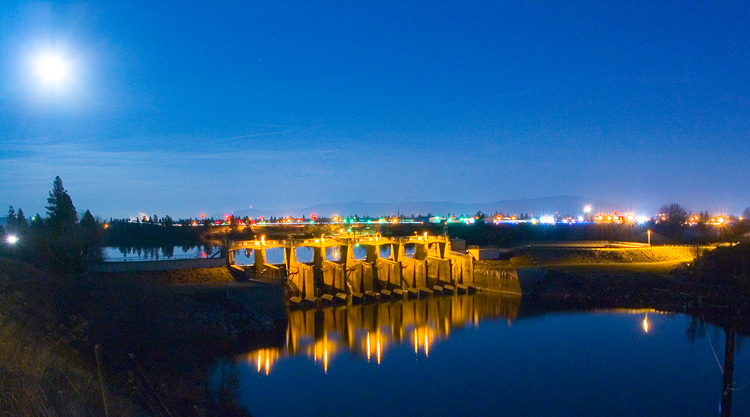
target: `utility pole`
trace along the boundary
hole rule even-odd
[[[721,408],[720,407],[721,417],[730,417],[731,413],[731,406],[732,392],[734,388],[733,373],[735,342],[735,330],[733,326],[724,329],[726,336],[724,361],[722,389]]]

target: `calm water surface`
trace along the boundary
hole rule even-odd
[[[238,377],[240,402],[255,416],[368,416],[401,415],[449,416],[466,415],[569,416],[719,416],[725,336],[723,330],[685,315],[640,311],[620,311],[557,313],[536,312],[518,300],[485,294],[377,304],[290,312],[285,345],[249,352],[220,367],[230,367]],[[750,416],[750,366],[750,342],[738,335],[734,366],[733,416]]]
[[[103,247],[104,262],[129,262],[152,261],[178,259],[196,259],[210,257],[215,254],[217,249],[212,247],[202,246],[183,247],[175,246],[170,246],[166,247],[141,247],[137,248],[121,247]]]

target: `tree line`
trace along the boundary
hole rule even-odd
[[[0,255],[16,257],[36,266],[59,273],[73,273],[82,271],[89,265],[102,260],[103,226],[87,209],[80,218],[73,203],[59,176],[56,176],[48,198],[45,218],[37,213],[29,222],[21,208],[16,211],[11,205],[9,208],[6,228],[0,227],[0,234],[4,243],[0,248]]]

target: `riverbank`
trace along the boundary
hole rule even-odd
[[[573,264],[560,264],[552,266],[541,272],[523,288],[523,297],[533,299],[544,309],[558,310],[562,309],[623,308],[651,308],[663,311],[687,313],[702,316],[723,327],[731,326],[746,334],[750,334],[750,248],[747,243],[735,246],[719,248],[689,262],[665,261],[652,263],[642,262],[613,264],[607,263],[577,265]]]
[[[644,266],[662,263],[670,263],[674,265],[684,262],[689,262],[715,248],[711,246],[648,246],[633,248],[618,248],[532,247],[521,249],[508,262],[508,266],[517,268],[540,267],[581,266],[587,265],[622,266],[640,264]]]
[[[166,285],[196,283],[225,283],[234,282],[234,279],[226,267],[216,267],[212,268],[202,268],[186,269],[164,270],[129,272],[98,272],[93,274],[97,279],[124,282],[141,285]]]
[[[519,251],[508,261],[475,261],[475,270],[487,276],[503,276],[502,271],[517,271],[518,284],[511,280],[496,280],[501,290],[518,288],[524,300],[533,302],[543,310],[577,310],[617,308],[652,309],[702,315],[722,326],[729,325],[741,328],[744,333],[750,332],[750,248],[747,244],[717,246],[660,246],[636,248],[614,248],[580,249],[572,247],[556,248],[527,248]]]
[[[40,415],[55,415],[78,416],[104,415],[105,402],[111,410],[110,416],[143,415],[144,409],[120,390],[114,389],[111,379],[98,377],[95,369],[73,345],[85,337],[86,323],[76,318],[63,321],[59,319],[59,283],[56,277],[25,264],[7,259],[0,259],[0,394],[0,409],[11,416]]]
[[[249,309],[247,297],[240,289],[230,294],[223,290],[203,289],[224,284],[231,278],[225,268],[212,270],[164,271],[135,277],[98,274],[58,276],[17,261],[0,258],[0,385],[3,395],[0,399],[0,409],[19,411],[13,415],[55,415],[78,416],[105,415],[98,369],[101,373],[109,416],[175,415],[189,416],[245,415],[234,401],[232,378],[216,387],[208,386],[216,357],[244,352],[263,346],[283,343],[285,323]],[[98,345],[99,359],[93,354]]]

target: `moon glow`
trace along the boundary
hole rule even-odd
[[[41,53],[34,59],[34,67],[36,75],[43,84],[59,86],[70,78],[71,62],[62,55],[55,53]]]

